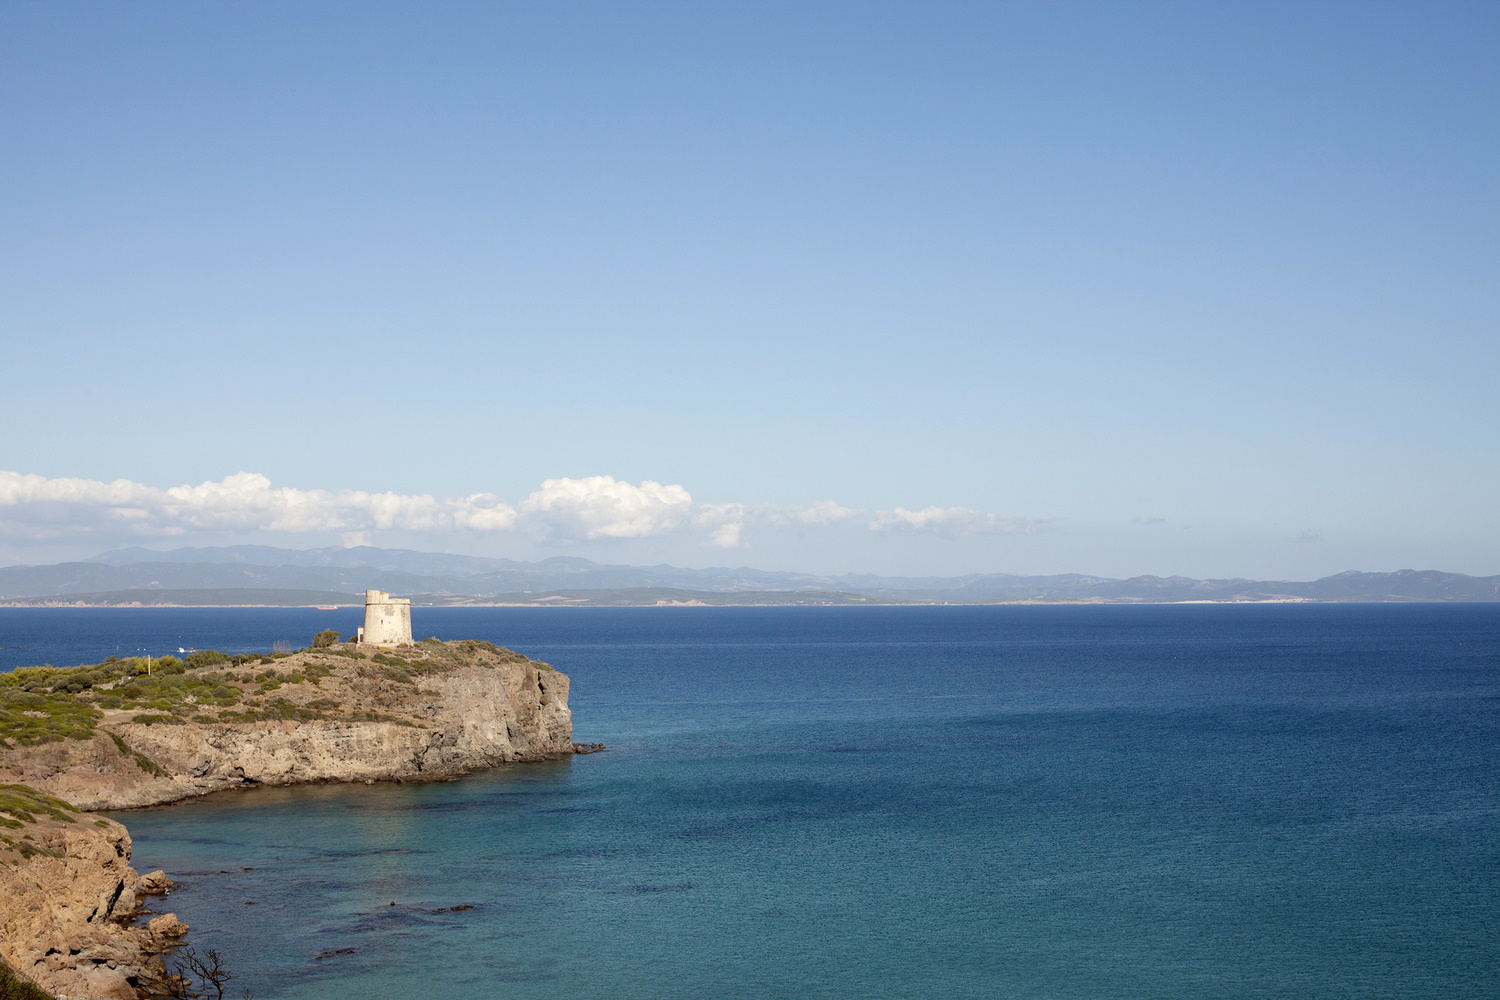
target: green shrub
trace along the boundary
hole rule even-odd
[[[158,723],[172,725],[183,725],[185,721],[172,715],[147,713],[134,716],[131,721],[136,724],[149,725]]]
[[[86,701],[64,693],[46,695],[33,691],[17,690],[0,687],[0,746],[27,746],[67,739],[88,739],[102,714]]]
[[[219,651],[211,649],[207,650],[198,650],[186,655],[185,666],[188,669],[198,669],[231,662],[231,657]]]
[[[325,649],[334,645],[342,641],[343,637],[341,633],[333,630],[326,630],[316,634],[313,639],[312,648],[317,649]]]

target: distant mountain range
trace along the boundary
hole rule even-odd
[[[279,604],[348,603],[369,588],[418,597],[422,603],[462,604],[486,597],[501,603],[850,603],[872,598],[876,602],[1146,602],[1302,600],[1317,601],[1500,601],[1500,576],[1478,577],[1437,571],[1347,572],[1309,582],[1141,576],[1123,580],[1074,574],[1047,576],[976,574],[957,577],[889,577],[866,574],[827,576],[737,568],[688,569],[664,565],[644,567],[599,564],[583,558],[555,557],[534,562],[367,547],[295,550],[248,545],[159,551],[137,548],[110,551],[82,562],[0,568],[0,601],[11,603],[123,603],[237,603],[229,591],[255,591],[254,604],[277,602],[271,591],[289,592]],[[170,600],[194,591],[213,600]]]

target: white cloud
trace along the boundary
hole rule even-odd
[[[697,503],[683,486],[647,480],[634,484],[605,475],[547,480],[514,507],[491,492],[440,501],[432,496],[276,487],[262,474],[243,472],[200,484],[158,488],[123,479],[108,482],[71,478],[53,478],[0,471],[0,539],[30,540],[100,537],[173,537],[195,532],[234,533],[268,532],[339,535],[345,545],[379,544],[378,532],[429,533],[454,532],[497,533],[520,531],[551,541],[578,542],[678,537],[721,548],[742,548],[746,526],[822,526],[864,518],[874,531],[906,530],[950,537],[1031,529],[1036,520],[1006,518],[962,507],[883,510],[872,515],[828,500],[804,506]]]
[[[952,538],[976,534],[1010,533],[1031,530],[1042,521],[1032,518],[1010,518],[962,507],[946,507],[929,506],[920,510],[909,510],[899,507],[892,511],[878,511],[868,527],[875,531],[895,531],[902,530],[934,534],[944,537]]]
[[[193,530],[358,533],[380,530],[424,532],[459,529],[478,530],[508,530],[516,521],[516,511],[488,494],[441,502],[428,495],[409,496],[386,492],[303,490],[275,486],[263,475],[241,472],[218,481],[159,489],[124,479],[108,483],[77,479],[56,479],[0,471],[0,532],[25,537],[54,537],[65,534],[112,533],[165,536],[181,535]]]
[[[461,529],[485,532],[510,530],[516,525],[518,518],[517,511],[492,494],[473,494],[464,499],[454,511],[454,526]]]
[[[737,548],[741,546],[740,535],[744,524],[737,522],[725,523],[710,534],[710,544],[717,547],[726,548]]]
[[[692,524],[699,509],[683,486],[644,481],[638,486],[606,476],[548,479],[520,505],[519,511],[530,527],[546,537],[567,540],[644,538],[674,533]]]
[[[845,507],[831,500],[817,502],[808,506],[766,506],[755,509],[754,513],[755,519],[775,524],[793,524],[824,525],[858,517],[862,512],[857,509]]]

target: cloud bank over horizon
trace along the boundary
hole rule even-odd
[[[917,532],[945,538],[1032,530],[1045,519],[1004,517],[967,508],[930,506],[917,510],[866,511],[825,500],[806,506],[698,502],[683,485],[644,480],[636,484],[605,475],[547,479],[523,499],[511,503],[490,492],[440,500],[429,494],[308,489],[277,486],[265,475],[245,471],[197,484],[161,488],[126,479],[55,478],[0,470],[0,538],[16,542],[95,541],[158,538],[184,539],[196,533],[336,534],[346,545],[369,544],[378,533],[520,535],[537,541],[567,544],[665,538],[688,539],[709,548],[741,549],[746,528],[862,524],[875,532]]]

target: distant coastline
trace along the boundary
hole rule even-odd
[[[578,591],[560,594],[479,596],[429,595],[413,599],[416,606],[457,608],[742,607],[878,607],[1081,606],[1152,606],[1197,605],[1404,603],[1500,603],[1500,598],[1404,596],[1400,595],[1331,597],[1325,598],[1290,595],[1168,599],[1145,597],[1036,597],[1005,599],[901,599],[872,595],[818,592],[790,594],[783,592],[707,593],[682,591],[664,597],[659,588],[641,588],[649,593],[633,594],[628,591]],[[188,592],[160,591],[127,591],[108,594],[63,595],[0,600],[0,608],[104,608],[144,610],[170,608],[266,608],[334,610],[363,607],[363,601],[352,595],[328,595],[338,600],[305,601],[292,594],[280,599],[272,591],[252,601],[240,595],[210,601]]]
[[[0,567],[0,607],[340,607],[361,605],[365,589],[408,594],[418,606],[536,607],[541,606],[802,606],[915,605],[1427,602],[1500,602],[1500,576],[1477,576],[1436,570],[1348,571],[1310,581],[1223,579],[1144,575],[1121,579],[1084,574],[1027,575],[983,572],[953,577],[884,576],[871,574],[828,575],[738,567],[694,568],[602,564],[576,557],[553,557],[535,562],[360,546],[300,550],[255,546],[163,550],[129,549],[103,553],[88,560],[49,565]]]

